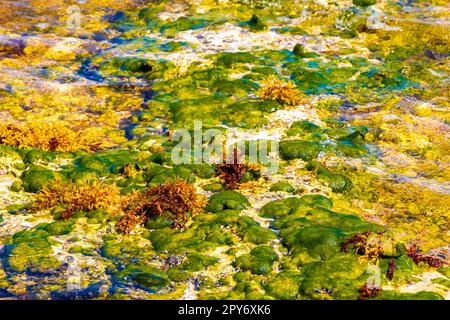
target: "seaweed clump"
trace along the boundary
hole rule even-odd
[[[217,175],[222,179],[224,183],[225,189],[231,190],[236,189],[241,182],[245,173],[249,170],[248,166],[244,163],[239,163],[238,158],[239,158],[237,149],[234,147],[233,154],[233,163],[218,164],[216,168]]]
[[[47,151],[71,152],[80,150],[91,151],[100,150],[101,144],[96,138],[81,130],[75,130],[58,123],[32,123],[24,125],[20,124],[9,123],[0,125],[0,144],[16,147],[25,147],[38,148]]]
[[[93,181],[85,185],[78,185],[57,181],[52,186],[43,188],[36,196],[33,204],[32,209],[36,211],[58,207],[62,207],[61,218],[68,219],[73,216],[76,212],[97,210],[101,208],[110,213],[114,213],[121,208],[123,200],[118,186],[106,184],[100,181]]]
[[[397,257],[400,251],[398,247],[393,240],[384,235],[385,231],[381,231],[376,233],[368,231],[356,234],[352,237],[345,240],[341,247],[341,252],[348,252],[349,246],[352,246],[355,252],[362,254],[361,260],[367,261],[367,262],[372,264],[376,264],[380,258],[380,256],[387,257]]]
[[[421,263],[419,262],[424,262],[430,266],[433,267],[438,268],[443,266],[445,262],[441,258],[427,254],[425,254],[421,253],[419,247],[418,249],[417,245],[413,245],[408,248],[406,254],[417,264]]]
[[[259,91],[259,97],[262,99],[275,100],[279,102],[290,106],[294,106],[298,105],[301,101],[301,94],[299,90],[297,90],[295,85],[292,81],[285,82],[275,77],[269,77],[264,81],[263,85]]]
[[[152,187],[145,191],[132,194],[128,200],[128,204],[124,207],[125,215],[117,222],[117,229],[127,235],[136,226],[146,223],[151,218],[164,215],[172,222],[172,227],[179,228],[183,228],[188,221],[190,216],[193,216],[203,211],[206,204],[206,198],[196,192],[195,188],[180,178],[172,183],[168,178],[164,184]]]

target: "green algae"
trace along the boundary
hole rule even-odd
[[[325,261],[316,262],[306,265],[302,274],[303,278],[300,288],[300,293],[303,297],[311,299],[342,299],[346,300],[351,299],[357,299],[359,294],[359,290],[365,282],[365,270],[366,266],[356,261],[355,257],[349,256],[336,256],[335,258]]]
[[[50,234],[40,227],[48,226],[44,225],[34,229],[21,231],[13,235],[11,244],[7,246],[6,263],[5,261],[6,270],[13,272],[23,272],[27,271],[33,273],[50,273],[59,267],[61,263],[59,261],[56,257],[51,255],[53,252],[51,243],[49,238]]]
[[[268,294],[272,296],[277,299],[286,300],[294,300],[298,298],[301,279],[299,275],[282,272],[271,278],[266,282],[264,284],[264,288]]]
[[[251,250],[249,254],[242,255],[236,258],[234,262],[235,266],[241,270],[245,271],[249,271],[254,274],[263,275],[270,273],[272,270],[273,264],[278,258],[275,252],[272,247],[266,246],[258,246]]]
[[[22,179],[24,190],[28,192],[33,192],[35,193],[43,189],[43,188],[51,186],[57,179],[63,179],[63,175],[57,172],[38,166],[34,166],[25,171],[22,176]]]
[[[244,196],[238,192],[230,190],[226,190],[213,195],[210,197],[209,202],[206,208],[206,211],[214,212],[218,212],[226,209],[237,210],[241,210],[247,208],[250,204],[245,196]]]
[[[271,191],[278,192],[276,191],[281,191],[289,193],[293,193],[297,190],[289,183],[284,181],[280,181],[271,185],[270,190]]]
[[[119,281],[126,283],[130,281],[134,283],[138,286],[146,290],[157,291],[163,288],[169,284],[169,281],[166,274],[160,270],[150,266],[144,265],[135,265],[131,264],[124,269],[115,273],[114,272],[114,277]]]
[[[387,290],[389,291],[382,291],[380,295],[375,298],[375,299],[380,300],[443,300],[443,297],[437,293],[425,291],[420,291],[416,293],[401,293],[393,291]]]
[[[301,159],[305,161],[311,161],[316,159],[319,154],[321,150],[320,144],[316,142],[297,140],[284,140],[286,141],[281,141],[279,145],[280,149],[280,154],[282,158],[286,160]]]

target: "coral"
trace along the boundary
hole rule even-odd
[[[136,226],[146,222],[149,218],[160,216],[166,213],[170,213],[170,218],[175,228],[183,228],[188,220],[190,214],[193,216],[203,211],[206,204],[206,199],[201,195],[197,194],[195,188],[183,180],[178,179],[173,182],[167,179],[165,184],[152,187],[141,193],[137,192],[131,195],[125,208],[125,215],[119,221],[117,225],[118,230],[124,233],[128,233]]]
[[[260,98],[263,99],[276,100],[284,104],[291,106],[295,106],[299,104],[302,100],[302,95],[300,91],[296,89],[295,84],[290,81],[286,82],[274,77],[268,77],[264,82],[261,88],[258,93]]]
[[[123,198],[120,194],[120,190],[114,185],[110,185],[97,180],[84,185],[76,185],[57,181],[51,186],[44,187],[36,196],[35,201],[32,206],[32,210],[36,211],[53,208],[59,206],[64,209],[61,214],[62,219],[69,219],[75,212],[82,211],[90,211],[102,208],[112,214],[121,209]]]
[[[0,144],[16,147],[26,147],[39,148],[48,151],[55,151],[70,152],[80,150],[91,151],[95,151],[99,149],[101,145],[98,139],[88,134],[82,130],[75,130],[67,127],[59,123],[43,123],[16,124],[12,123],[0,125]]]

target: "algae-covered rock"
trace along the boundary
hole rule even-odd
[[[205,191],[218,192],[223,190],[224,188],[222,184],[220,183],[209,183],[211,184],[204,185],[203,188]]]
[[[216,66],[219,66],[227,68],[236,68],[237,66],[257,61],[256,57],[250,53],[246,52],[225,52],[218,54],[216,60]]]
[[[149,229],[158,229],[168,227],[172,225],[174,223],[173,222],[170,218],[163,215],[155,217],[148,219],[144,226]]]
[[[25,163],[30,164],[36,164],[41,163],[46,164],[55,159],[56,157],[55,153],[42,150],[38,149],[32,149],[27,152],[26,153],[23,159]]]
[[[294,259],[298,260],[298,263],[302,264],[317,260],[328,260],[339,253],[342,240],[342,231],[333,228],[321,227],[308,227],[306,228],[302,228],[288,234],[286,236],[282,241],[293,253]]]
[[[200,271],[204,270],[209,266],[216,264],[218,260],[218,258],[209,256],[207,255],[203,255],[195,253],[189,253],[186,257],[186,261],[179,265],[178,268],[179,269],[186,271],[192,271],[190,272]]]
[[[235,210],[242,210],[248,208],[250,204],[246,197],[238,192],[231,190],[226,190],[213,195],[209,199],[208,205],[206,207],[205,211],[217,212],[228,209]]]
[[[276,192],[280,191],[289,193],[293,193],[297,190],[289,183],[284,181],[280,181],[271,185],[270,190],[271,191]]]
[[[169,284],[169,280],[164,272],[153,267],[146,265],[128,265],[125,269],[115,273],[114,276],[120,281],[127,283],[132,282],[139,287],[145,290],[152,292],[158,291]]]
[[[311,263],[305,266],[302,273],[303,279],[300,288],[300,292],[303,297],[311,299],[356,299],[359,295],[359,290],[364,284],[366,280],[364,276],[367,265],[358,262],[354,256],[350,255],[338,256],[327,261]]]
[[[322,167],[316,171],[317,178],[327,183],[327,185],[331,188],[333,192],[340,193],[346,193],[350,191],[353,187],[353,184],[350,179],[343,175],[330,172],[330,171]]]
[[[313,133],[321,133],[322,131],[321,127],[311,122],[304,120],[300,120],[292,123],[290,127],[287,132],[287,135],[305,135]]]
[[[36,228],[21,231],[14,234],[12,240],[13,240],[12,244],[8,246],[7,253],[7,268],[15,272],[22,272],[27,271],[33,273],[53,273],[61,264],[58,259],[54,256],[50,241],[48,239],[49,233],[37,226]]]
[[[283,216],[289,214],[293,208],[292,208],[291,204],[298,202],[299,198],[287,198],[287,199],[279,200],[275,200],[268,203],[263,206],[260,211],[260,215],[267,218],[273,218]],[[287,200],[289,199],[293,199],[291,200]]]
[[[360,7],[367,7],[376,4],[377,0],[353,0],[353,4]]]
[[[277,218],[285,216],[290,214],[294,212],[298,209],[304,210],[308,208],[314,208],[318,207],[331,208],[333,205],[332,201],[327,197],[323,195],[317,194],[310,194],[299,197],[291,197],[280,200],[275,200],[268,203],[263,206],[260,211],[260,215],[267,218]]]
[[[167,23],[161,27],[160,32],[161,30],[161,33],[168,37],[174,37],[178,32],[193,29],[193,30],[197,29],[202,28],[207,25],[207,21],[203,19],[198,18],[184,17],[180,17],[180,18],[174,21]]]
[[[299,293],[299,289],[301,280],[298,276],[296,277],[291,275],[287,273],[280,273],[275,277],[271,278],[264,284],[264,288],[268,294],[278,299],[285,300],[292,300],[296,299]]]
[[[273,263],[277,260],[277,255],[272,247],[266,246],[258,246],[251,250],[250,254],[241,255],[235,259],[234,264],[237,268],[245,271],[249,271],[254,274],[264,275],[270,273],[273,267]]]
[[[248,27],[250,30],[257,31],[264,30],[268,27],[267,26],[257,15],[253,14],[250,20],[247,21],[240,24],[240,25],[244,27]]]
[[[56,221],[54,222],[41,227],[39,229],[45,230],[50,236],[61,235],[66,235],[70,233],[74,227],[75,221],[71,220],[67,220],[65,221]]]
[[[43,188],[51,186],[55,181],[57,179],[62,179],[63,176],[59,172],[52,171],[43,167],[32,167],[24,172],[22,176],[23,187],[26,192],[37,192],[43,189]]]
[[[305,50],[304,46],[299,43],[298,43],[294,46],[293,50],[293,54],[297,56],[301,57],[305,54]]]
[[[12,184],[10,185],[9,190],[13,191],[14,192],[18,192],[22,191],[23,187],[23,184],[21,180],[17,179],[18,180],[14,180]]]
[[[83,170],[75,170],[69,173],[69,177],[72,182],[78,185],[85,185],[90,182],[97,180],[99,175],[97,170],[91,169],[87,169]]]
[[[179,166],[181,167],[185,167],[187,168],[196,176],[203,179],[207,179],[211,178],[215,176],[215,166],[210,164],[203,163],[201,164],[189,164]]]
[[[83,170],[87,170],[92,172],[96,172],[99,176],[104,176],[108,174],[110,170],[111,164],[111,162],[107,159],[100,156],[92,155],[86,155],[76,160],[76,164]]]
[[[0,170],[4,170],[8,173],[12,173],[16,176],[19,176],[21,171],[25,170],[25,165],[19,152],[18,152],[13,148],[8,146],[0,145]]]
[[[306,161],[310,161],[315,160],[321,151],[321,147],[319,143],[315,142],[306,141],[298,140],[284,140],[286,141],[281,141],[279,145],[281,157],[286,160],[299,159]]]
[[[269,229],[268,229],[258,226],[255,225],[248,228],[243,231],[243,240],[249,242],[253,243],[258,245],[267,243],[268,241],[276,239],[277,237],[275,232]]]
[[[444,300],[444,298],[440,295],[438,293],[426,291],[421,291],[414,293],[408,293],[398,292],[391,290],[383,290],[379,295],[374,298],[374,300]]]

